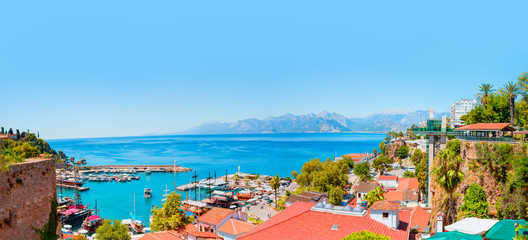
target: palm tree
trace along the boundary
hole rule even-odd
[[[274,190],[275,198],[275,209],[277,209],[277,190],[280,186],[280,179],[277,174],[271,179],[270,184],[271,188]]]
[[[493,88],[493,85],[489,84],[484,84],[484,83],[480,85],[478,91],[480,92],[475,95],[475,96],[477,100],[481,102],[483,106],[487,108],[488,98],[491,93],[495,91],[491,88]]]
[[[366,200],[368,201],[368,205],[370,206],[375,202],[381,201],[385,199],[384,196],[385,192],[386,191],[382,190],[382,186],[379,186],[372,190],[365,195],[364,200]]]
[[[508,97],[509,98],[510,106],[510,123],[513,128],[514,124],[514,118],[515,112],[514,114],[515,106],[515,100],[519,94],[525,96],[525,94],[522,90],[520,86],[517,82],[515,83],[511,81],[508,81],[504,86],[502,90]]]
[[[432,172],[434,176],[437,183],[449,194],[450,200],[450,207],[449,212],[453,222],[455,222],[455,218],[453,206],[453,193],[464,178],[464,173],[460,170],[461,161],[462,161],[461,157],[454,152],[448,149],[439,152],[436,159],[437,161],[437,167],[434,168]]]

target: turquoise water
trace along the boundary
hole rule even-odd
[[[225,174],[227,169],[229,174],[235,173],[240,165],[241,172],[271,175],[289,176],[293,170],[300,171],[304,162],[317,157],[321,159],[352,153],[372,152],[384,138],[385,134],[347,133],[304,133],[300,134],[254,134],[232,135],[185,135],[130,137],[48,140],[52,148],[63,151],[69,156],[77,159],[86,158],[88,165],[129,164],[172,164],[176,160],[177,164],[197,171],[199,178],[206,178],[208,174],[220,176]],[[91,189],[81,193],[83,202],[93,207],[96,199],[100,215],[107,218],[116,219],[128,218],[129,214],[134,211],[134,193],[136,200],[136,214],[146,219],[150,216],[150,210],[153,205],[160,205],[163,191],[167,186],[170,190],[174,190],[175,182],[179,185],[189,182],[193,172],[184,173],[153,173],[149,175],[140,174],[140,180],[133,180],[129,182],[88,182],[84,185]],[[153,188],[153,195],[151,199],[143,199],[143,190],[147,187]],[[72,191],[64,189],[63,196],[73,196]]]

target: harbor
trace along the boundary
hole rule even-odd
[[[98,173],[102,172],[107,173],[127,173],[144,172],[148,173],[149,172],[187,172],[192,170],[189,168],[179,166],[179,165],[174,164],[172,165],[106,165],[90,166],[86,166],[90,169],[84,170],[80,170],[80,172],[85,173]]]

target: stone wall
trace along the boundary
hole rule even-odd
[[[33,239],[38,239],[38,236],[33,228],[41,229],[44,224],[48,222],[51,206],[50,200],[57,196],[56,195],[55,164],[53,160],[41,159],[29,159],[25,162],[10,166],[8,172],[0,172],[0,239],[4,240]]]

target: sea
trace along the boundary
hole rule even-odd
[[[47,140],[53,149],[62,151],[69,157],[73,157],[77,160],[86,158],[88,165],[154,165],[158,164],[169,165],[176,164],[183,167],[192,168],[192,172],[138,174],[140,179],[127,182],[87,182],[83,185],[91,189],[80,193],[84,204],[88,204],[91,209],[97,206],[98,215],[108,219],[127,219],[132,212],[148,221],[154,205],[161,206],[164,190],[174,191],[176,186],[189,183],[195,171],[199,179],[236,173],[240,167],[240,172],[267,175],[291,176],[292,171],[300,172],[303,163],[316,158],[323,160],[350,153],[361,153],[372,152],[384,138],[385,134],[369,133],[292,133],[290,134],[236,134],[214,135],[179,135],[67,139]],[[73,190],[57,188],[57,195],[73,197]],[[153,189],[152,197],[148,199],[143,198],[143,192],[146,187]],[[187,196],[185,192],[179,192],[183,198]]]

